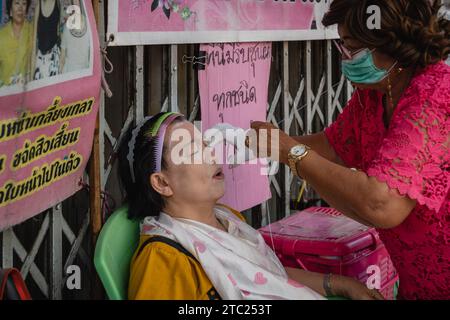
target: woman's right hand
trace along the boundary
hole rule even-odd
[[[259,121],[251,122],[251,128],[256,131],[257,137],[257,141],[251,141],[249,146],[258,148],[256,150],[251,150],[260,157],[268,157],[276,161],[287,164],[288,162],[288,153],[292,147],[299,143],[283,131],[275,127],[273,124]],[[267,149],[265,150],[259,150],[260,145],[265,145]],[[260,144],[260,141],[263,137],[268,140],[264,143]],[[272,134],[278,136],[278,140],[272,139]],[[264,135],[261,134],[264,130]],[[271,145],[273,141],[274,145]]]
[[[378,290],[374,289],[370,289],[366,286],[360,282],[352,278],[338,275],[333,275],[331,279],[331,287],[333,294],[351,299],[352,300],[384,300],[384,298]]]

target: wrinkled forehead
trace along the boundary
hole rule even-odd
[[[166,149],[171,150],[173,146],[183,141],[189,142],[193,141],[202,141],[202,135],[200,131],[190,122],[186,120],[181,121],[176,121],[169,126],[166,131],[164,139],[164,145]]]

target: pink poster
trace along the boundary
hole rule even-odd
[[[201,45],[200,52],[206,55],[206,63],[205,70],[199,70],[199,84],[201,104],[202,128],[203,132],[219,123],[227,123],[242,129],[249,129],[251,121],[265,121],[271,60],[271,43],[239,43],[235,44]],[[268,177],[259,160],[254,164],[246,163],[236,167],[224,164],[226,191],[225,195],[220,202],[239,210],[246,210],[265,201],[271,197]]]
[[[80,182],[91,151],[100,91],[100,63],[98,39],[91,1],[66,0],[58,1],[36,1],[20,2],[12,8],[13,14],[0,25],[0,230],[22,222],[69,197],[81,188]],[[11,29],[14,22],[18,36],[12,37]]]
[[[329,6],[330,0],[316,0],[312,1],[296,0],[283,1],[271,0],[139,0],[129,1],[109,0],[108,5],[108,37],[113,36],[111,45],[132,45],[182,43],[205,43],[304,40],[335,38],[337,34],[334,28],[323,28],[321,22],[323,16]]]

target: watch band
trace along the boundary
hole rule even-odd
[[[323,285],[323,287],[327,297],[330,297],[334,295],[332,291],[331,284],[331,278],[332,274],[328,274],[324,276]]]
[[[308,155],[308,154],[311,149],[309,146],[305,145],[302,146],[304,146],[306,150],[305,153],[300,156],[292,156],[290,153],[288,156],[288,163],[291,170],[294,174],[295,175],[299,177],[300,176],[297,169],[297,162],[298,162]]]
[[[297,168],[297,159],[295,159],[291,158],[290,160],[289,158],[289,166],[294,175],[299,176],[299,174]]]

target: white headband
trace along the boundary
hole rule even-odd
[[[145,123],[153,118],[153,116],[148,116],[143,119],[140,124],[135,127],[132,132],[132,136],[129,142],[128,143],[128,149],[129,149],[127,157],[131,174],[132,182],[134,183],[136,182],[134,170],[134,151],[137,137],[142,128],[145,124]]]

